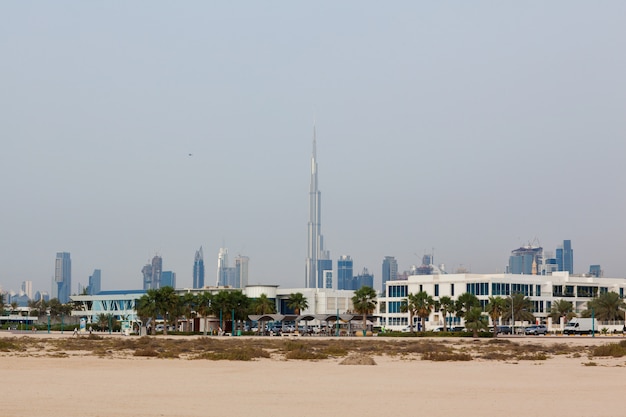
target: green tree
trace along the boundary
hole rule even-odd
[[[208,325],[208,319],[209,315],[213,313],[213,305],[212,307],[213,298],[212,294],[208,292],[203,292],[195,295],[195,304],[196,312],[203,318],[204,322],[203,331],[205,337],[207,335]]]
[[[572,302],[563,299],[559,299],[552,302],[550,313],[550,317],[554,320],[552,321],[560,322],[560,318],[563,317],[565,318],[565,322],[569,321],[572,318],[577,316],[573,311],[573,306]]]
[[[605,321],[620,320],[624,315],[622,310],[626,309],[626,305],[622,299],[620,298],[618,293],[611,291],[602,294],[598,297],[587,303],[587,309],[589,312],[593,311],[595,318],[601,321]],[[588,314],[589,318],[592,314]]]
[[[447,296],[443,296],[439,298],[440,306],[440,310],[439,310],[442,314],[444,318],[444,332],[447,331],[447,315],[453,312],[455,304],[451,297]]]
[[[430,314],[434,306],[434,299],[424,291],[421,291],[416,294],[410,293],[405,301],[406,308],[403,308],[409,312],[411,331],[413,330],[413,316],[416,315],[420,318],[422,331],[425,332],[425,320]]]
[[[171,324],[172,318],[176,316],[177,310],[179,303],[179,297],[176,293],[173,287],[166,286],[158,289],[157,292],[157,308],[158,312],[162,315],[164,322],[164,335],[167,335],[169,322]]]
[[[479,307],[472,307],[467,311],[465,313],[465,327],[472,332],[474,338],[478,337],[478,332],[481,330],[486,330],[488,327],[488,322],[487,317],[482,314],[482,309]]]
[[[159,295],[158,291],[155,289],[148,289],[146,293],[138,300],[137,307],[137,313],[139,317],[140,317],[145,326],[150,319],[151,325],[151,334],[154,335],[156,334],[156,317],[160,314]]]
[[[193,293],[188,292],[179,297],[179,304],[177,310],[178,314],[185,319],[185,331],[190,333],[191,329],[191,323],[193,312],[198,311],[196,310],[197,304],[197,298]]]
[[[486,307],[487,312],[492,321],[494,330],[494,337],[497,336],[498,330],[498,321],[501,316],[506,308],[506,300],[499,296],[493,297],[489,297],[489,302]]]
[[[471,308],[480,306],[480,302],[476,296],[476,295],[472,294],[468,292],[465,292],[458,297],[455,303],[455,309],[457,317],[465,317],[466,313],[471,310]]]
[[[295,314],[299,316],[303,310],[308,309],[308,302],[306,298],[302,293],[299,292],[295,293],[291,293],[287,301],[287,307],[293,310]],[[298,334],[298,323],[296,322],[296,326],[295,330]]]
[[[363,335],[367,334],[366,333],[367,325],[367,315],[372,313],[376,306],[377,301],[376,300],[377,295],[375,290],[368,286],[364,286],[359,289],[355,291],[354,295],[352,298],[353,307],[356,312],[363,315]]]
[[[511,320],[514,326],[514,320],[534,322],[536,317],[532,314],[533,308],[533,304],[532,300],[521,293],[515,293],[506,298],[506,307],[501,317],[505,320]]]
[[[266,294],[262,293],[259,297],[252,302],[252,308],[255,314],[262,315],[268,314],[272,314],[276,312],[276,306],[274,302],[268,298]],[[261,334],[265,334],[265,321],[261,320],[259,324]]]

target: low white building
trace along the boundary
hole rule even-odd
[[[588,303],[593,297],[606,292],[616,292],[623,299],[626,289],[626,278],[598,278],[587,276],[571,275],[567,272],[555,272],[550,275],[468,274],[412,275],[406,280],[387,281],[386,292],[379,300],[376,314],[380,316],[381,325],[392,330],[399,330],[409,325],[409,314],[401,312],[401,305],[408,295],[424,291],[436,300],[443,296],[448,296],[455,300],[463,293],[468,292],[476,295],[484,309],[490,296],[500,296],[504,298],[516,293],[522,293],[533,301],[533,313],[538,320],[546,323],[552,328],[552,321],[548,318],[553,302],[561,299],[569,301],[573,304],[574,312],[579,313],[586,309]],[[444,325],[444,319],[440,312],[432,312],[426,324],[426,330]],[[458,318],[448,316],[448,324],[461,325],[462,321]]]

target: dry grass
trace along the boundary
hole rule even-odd
[[[357,355],[368,357],[384,356],[437,361],[465,361],[474,359],[504,361],[547,360],[559,354],[574,358],[584,355],[591,357],[620,357],[626,355],[626,341],[593,347],[569,345],[565,343],[544,344],[532,343],[520,343],[504,338],[473,340],[461,338],[453,339],[432,339],[422,338],[400,339],[346,338],[328,339],[306,338],[291,339],[263,337],[254,338],[218,337],[172,338],[147,336],[141,337],[111,337],[92,335],[88,336],[46,339],[31,337],[9,337],[0,339],[0,356],[18,355],[23,356],[46,356],[65,357],[75,355],[91,355],[103,358],[137,358],[219,360],[241,360],[246,361],[268,358],[295,360],[324,360],[330,358],[345,358]]]

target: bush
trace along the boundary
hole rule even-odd
[[[441,361],[468,361],[472,360],[472,356],[466,353],[452,352],[427,352],[422,355],[422,360]]]
[[[613,343],[605,345],[595,347],[592,352],[592,356],[609,357],[621,357],[626,355],[626,341],[623,341],[619,343]]]

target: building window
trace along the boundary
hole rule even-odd
[[[435,284],[434,287],[434,296],[437,297],[439,296],[439,284]]]
[[[624,288],[620,288],[619,291],[620,298],[624,298]]]
[[[536,290],[535,292],[537,297],[541,296],[541,285],[536,285]]]
[[[455,292],[454,283],[452,283],[451,286],[451,292],[450,290],[451,296],[455,296]]]
[[[422,292],[423,290],[423,286],[421,283],[419,286],[419,292]]]
[[[407,296],[407,285],[399,285],[395,286],[390,286],[388,287],[389,297],[392,298],[403,298]]]

